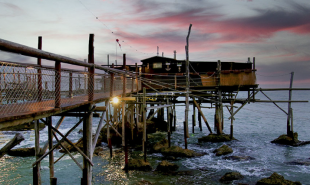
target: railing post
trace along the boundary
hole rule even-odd
[[[88,101],[93,101],[94,95],[94,67],[89,67],[88,69],[89,73],[88,88]],[[94,40],[94,34],[90,34],[89,37],[89,46],[88,63],[90,64],[94,64],[94,48],[93,44]]]
[[[38,70],[38,101],[42,101],[42,76],[41,72],[42,74],[41,69],[41,58],[37,58],[37,64],[40,66]],[[38,38],[38,49],[41,50],[42,50],[42,38],[40,35]]]
[[[70,72],[69,75],[69,96],[70,98],[73,97],[72,86],[73,82],[72,81],[72,72]]]
[[[59,61],[55,61],[55,108],[60,108],[61,104],[61,91],[60,93],[61,89],[61,62]]]

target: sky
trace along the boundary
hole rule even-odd
[[[190,24],[192,24],[191,32],[189,38],[189,61],[209,61],[246,62],[249,58],[256,57],[257,83],[262,87],[289,87],[290,73],[294,71],[294,78],[293,87],[299,87],[310,88],[310,0],[169,0],[19,0],[0,0],[0,38],[9,41],[32,47],[37,48],[38,36],[43,36],[43,50],[76,59],[83,60],[87,58],[89,33],[95,34],[95,63],[99,65],[107,64],[107,56],[109,55],[110,64],[116,60],[118,64],[122,64],[122,55],[126,52],[127,64],[140,64],[141,60],[157,55],[157,46],[160,50],[158,55],[173,58],[175,49],[178,60],[184,60],[186,56],[185,52],[186,38]],[[0,51],[0,60],[35,63],[35,59]],[[54,65],[53,61],[43,61],[42,65]],[[119,44],[115,40],[119,38]]]

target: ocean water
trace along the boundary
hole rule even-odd
[[[161,174],[154,171],[147,172],[131,171],[127,174],[121,169],[124,167],[124,155],[120,149],[114,148],[114,158],[110,159],[108,150],[103,142],[104,152],[103,156],[93,156],[93,184],[136,184],[149,182],[153,184],[208,184],[213,185],[222,184],[218,181],[226,172],[237,171],[244,175],[244,179],[232,182],[231,184],[245,183],[250,184],[254,184],[259,180],[263,178],[268,177],[275,171],[287,179],[293,181],[299,181],[305,185],[310,185],[310,166],[296,165],[290,165],[288,162],[299,160],[307,160],[310,156],[310,145],[297,147],[281,146],[269,142],[281,135],[286,133],[286,115],[271,103],[251,103],[242,108],[235,116],[234,125],[234,136],[237,140],[236,141],[221,143],[210,143],[198,144],[198,138],[210,134],[204,123],[202,133],[196,125],[194,133],[191,132],[192,122],[190,118],[189,123],[190,138],[188,140],[188,148],[198,152],[207,153],[203,156],[194,158],[184,158],[176,161],[172,161],[180,166],[179,173],[170,175]],[[0,184],[32,184],[32,164],[35,160],[35,157],[13,157],[6,155],[0,159]],[[82,176],[82,172],[69,156],[66,156],[55,164],[55,174],[58,184],[80,184],[80,180]],[[294,119],[294,131],[299,133],[299,140],[310,140],[310,127],[309,123],[310,107],[310,103],[292,103]],[[212,151],[224,144],[228,145],[235,151],[229,155],[248,156],[255,158],[254,160],[246,161],[240,161],[226,160],[221,157],[215,156]],[[184,112],[184,107],[177,106],[177,129],[172,135],[172,145],[176,145],[184,147],[183,130]],[[21,132],[26,139],[19,145],[14,148],[29,147],[34,147],[34,131],[25,131]],[[41,166],[42,184],[49,184],[49,177],[48,158],[44,158]],[[63,134],[70,129],[78,120],[75,118],[66,118],[64,123],[60,126],[60,130]],[[293,100],[310,100],[310,91],[293,91]],[[164,156],[158,153],[148,154],[148,158],[154,170]],[[0,148],[14,136],[16,132],[8,131],[4,132],[0,132]],[[274,100],[288,100],[288,92],[265,92]],[[213,127],[214,109],[203,108],[203,111],[212,129]],[[224,108],[224,133],[230,134],[230,123],[228,110]],[[69,140],[77,141],[81,136],[78,132],[82,125],[70,134]],[[47,127],[40,132],[40,143],[43,145],[47,138]],[[130,153],[130,158],[141,157],[141,152],[132,150]],[[82,157],[78,154],[73,154],[77,161],[82,162]],[[98,118],[93,119],[94,131],[99,121]],[[246,97],[247,93],[239,92],[238,98]],[[267,99],[259,92],[256,97],[258,99]],[[278,103],[285,110],[287,110],[287,103]],[[54,154],[56,159],[63,154],[56,151]],[[54,124],[60,119],[54,116],[53,122]],[[202,106],[210,107],[209,103]],[[189,117],[191,118],[192,110],[190,110]],[[239,107],[239,104],[234,104]]]

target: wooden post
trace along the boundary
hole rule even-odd
[[[194,133],[194,128],[196,124],[196,116],[195,105],[193,102],[193,109],[192,122],[192,133]],[[196,98],[192,97],[194,101],[194,99]]]
[[[230,138],[233,139],[233,123],[234,117],[231,117],[231,121],[230,134]],[[233,101],[231,101],[231,105],[230,114],[233,115],[233,103],[234,105]]]
[[[170,116],[171,118],[170,111],[170,107],[167,107],[167,115],[168,129],[168,145],[170,149],[171,143],[171,121]],[[169,104],[169,100],[167,96],[167,106]]]
[[[93,67],[89,67],[88,69],[89,73],[88,88],[88,101],[93,101],[94,95],[94,85],[95,87],[94,80],[94,74],[95,68]],[[89,37],[89,45],[88,52],[89,50],[88,57],[88,63],[90,64],[94,64],[94,45],[93,47],[94,39],[94,34],[90,34]]]
[[[53,147],[53,135],[52,131],[53,132],[51,128],[52,126],[52,117],[47,117],[46,120],[48,127],[48,141],[49,149],[50,151]],[[54,178],[54,152],[50,152],[49,156],[49,160],[50,176],[50,184],[53,184]]]
[[[200,131],[202,131],[202,125],[201,118],[201,114],[199,110],[198,112],[198,119]],[[199,108],[201,106],[200,99],[199,101]],[[197,108],[198,110],[198,107]]]
[[[189,85],[190,87],[189,78],[189,56],[188,52],[189,48],[189,44],[188,41],[192,25],[193,24],[190,24],[188,34],[186,40],[187,45],[185,46],[186,54],[186,99],[185,97],[186,101],[185,116],[185,123],[184,127],[185,137],[184,135],[185,143],[185,149],[187,149],[187,138],[189,138],[188,127],[188,121],[189,103]]]
[[[222,93],[220,80],[221,74],[221,62],[219,59],[217,63],[217,67],[218,83],[217,81],[218,89],[218,102],[216,103],[215,116],[215,123],[217,130],[217,134],[222,134],[222,103]]]
[[[69,75],[69,97],[72,98],[73,97],[72,84],[73,86],[72,76],[72,72],[70,72]]]
[[[39,126],[39,120],[38,120],[34,121],[35,130],[34,128],[35,136],[35,153],[36,159],[37,161],[40,157],[40,143]],[[40,170],[41,162],[38,162],[36,166],[36,170],[35,168],[33,169],[37,171],[33,174],[37,176],[35,177],[34,175],[34,182],[36,179],[37,183],[37,184],[41,185],[41,177]]]
[[[91,113],[85,115],[83,122],[83,151],[86,156],[92,161],[92,122],[93,112],[89,112]],[[91,185],[92,175],[92,166],[90,162],[83,157],[83,185]],[[85,111],[87,111],[87,112],[92,110],[92,104],[88,104],[87,106],[86,104]]]
[[[42,76],[41,72],[42,74],[41,68],[41,58],[38,58],[37,61],[37,63],[40,67],[38,69],[38,101],[42,101]],[[38,38],[38,49],[41,50],[42,50],[42,38],[40,35]]]
[[[174,119],[174,123],[172,124],[174,124],[173,129],[174,132],[176,129],[176,114],[175,103],[173,103]]]
[[[290,112],[291,116],[290,115],[291,121],[291,130],[293,141],[295,142],[294,136],[293,123],[293,110],[294,109],[290,108]]]
[[[143,112],[143,145],[144,159],[146,163],[146,89],[147,88],[143,87],[143,108],[142,106]]]
[[[290,86],[289,95],[288,109],[287,124],[287,136],[292,136],[293,138],[293,135],[290,135],[294,133],[291,133],[290,122],[290,117],[291,113],[290,115],[291,105],[291,101],[290,103],[292,96],[292,89],[291,91],[293,83],[294,72],[291,72]]]
[[[60,61],[56,61],[55,64],[55,108],[60,108],[61,104],[61,65]]]

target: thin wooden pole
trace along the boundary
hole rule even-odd
[[[194,128],[196,124],[196,116],[195,105],[193,102],[193,109],[192,122],[192,133],[194,133]],[[194,101],[194,99],[196,98],[192,97]]]
[[[230,137],[232,140],[233,136],[233,123],[234,117],[232,117],[231,120],[230,134]],[[230,113],[232,116],[233,112],[233,104],[234,104],[232,100],[231,102],[231,106]]]
[[[200,111],[198,111],[198,119],[200,131],[202,131],[202,124],[201,119],[201,115]],[[198,105],[201,106],[200,100]],[[199,110],[198,107],[196,108]]]
[[[70,98],[73,97],[72,86],[73,86],[72,73],[71,71],[69,74],[69,95],[68,95]]]
[[[293,141],[296,142],[294,136],[293,123],[293,110],[294,109],[290,108],[290,112],[291,116],[290,115],[291,121],[291,129]]]
[[[189,43],[188,41],[192,25],[193,24],[190,24],[188,34],[186,40],[186,44],[185,48],[186,52],[186,100],[185,117],[185,123],[184,127],[185,137],[184,135],[185,143],[185,149],[187,149],[187,138],[189,138],[188,127],[188,121],[189,103],[189,85],[190,87],[189,78],[189,52],[188,54],[189,47]]]
[[[289,112],[291,109],[291,101],[290,103],[292,96],[292,91],[293,90],[289,90],[289,96],[288,109],[287,124],[287,136],[289,136],[293,133],[291,133],[290,124],[290,112]],[[290,89],[292,89],[293,82],[294,72],[291,72],[290,87]],[[293,138],[293,135],[292,136]]]
[[[171,121],[170,116],[171,118],[170,111],[170,107],[167,107],[167,115],[168,129],[168,145],[170,149],[171,143]],[[167,96],[167,105],[169,105],[169,100]]]
[[[147,88],[143,87],[143,108],[142,106],[143,112],[143,145],[144,159],[146,163],[146,89]]]

